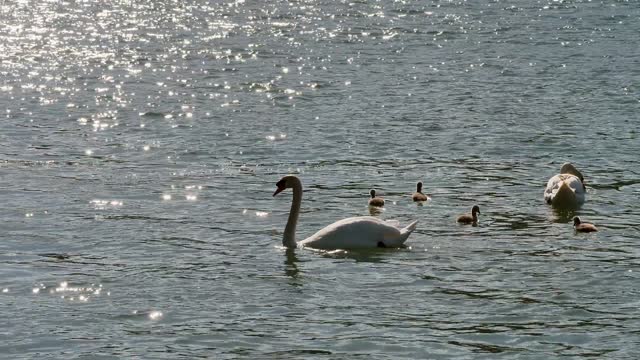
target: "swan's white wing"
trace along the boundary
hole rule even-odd
[[[375,217],[354,217],[341,220],[329,225],[303,241],[299,242],[299,245],[309,247],[320,249],[351,249],[385,247],[396,247],[402,245],[415,226],[411,229],[403,232],[395,226]]]
[[[585,189],[583,183],[577,176],[570,174],[557,174],[548,181],[544,196],[546,202],[555,206],[565,207],[578,206],[585,202]]]
[[[397,228],[401,228],[400,221],[396,220],[384,220],[385,223],[389,225]]]

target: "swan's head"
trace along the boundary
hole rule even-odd
[[[480,214],[480,210],[478,205],[474,205],[472,209],[472,215]]]
[[[375,198],[376,194],[376,193],[375,189],[371,189],[370,192],[371,198]]]
[[[417,185],[417,192],[422,192],[422,188],[423,184],[422,182],[418,182]]]
[[[277,188],[273,195],[274,196],[275,196],[279,193],[288,188],[292,188],[297,185],[295,184],[300,184],[300,180],[295,176],[291,175],[287,175],[289,176],[285,176],[279,180],[276,184]]]
[[[574,227],[580,225],[581,223],[581,221],[579,217],[574,217],[573,221],[574,223]]]
[[[561,168],[560,171],[561,174],[571,174],[576,176],[582,181],[580,182],[584,182],[584,179],[582,174],[577,170],[573,164],[569,163],[564,163]]]

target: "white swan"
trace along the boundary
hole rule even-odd
[[[293,199],[288,219],[283,236],[283,246],[288,248],[303,247],[332,250],[337,249],[357,249],[383,247],[400,247],[415,229],[417,221],[412,222],[404,228],[397,227],[395,222],[387,222],[377,218],[368,216],[347,218],[336,222],[327,226],[308,238],[299,242],[295,241],[295,233],[302,197],[302,183],[296,176],[286,176],[276,183],[277,188],[273,196],[288,188],[293,188]]]
[[[584,203],[586,194],[586,189],[584,185],[584,179],[581,173],[570,163],[566,163],[561,167],[560,174],[553,176],[548,182],[544,194],[544,198],[547,203],[555,207],[564,208],[574,208],[578,207]]]

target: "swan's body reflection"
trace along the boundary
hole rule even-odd
[[[551,221],[555,223],[567,223],[572,222],[574,217],[576,216],[576,211],[571,209],[552,208],[552,212]]]

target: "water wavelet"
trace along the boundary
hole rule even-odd
[[[118,315],[114,318],[121,319],[139,320],[141,321],[146,320],[150,320],[154,321],[159,320],[164,316],[164,312],[157,310],[134,310],[128,314]]]

